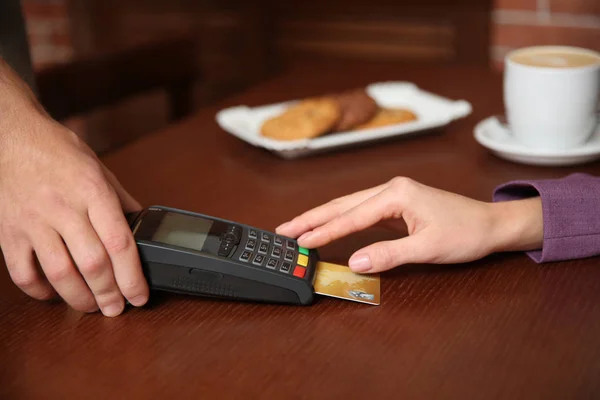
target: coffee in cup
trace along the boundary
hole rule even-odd
[[[600,94],[600,53],[587,49],[562,46],[539,46],[519,49],[509,53],[505,58],[504,99],[508,123],[513,136],[523,144],[531,148],[557,150],[574,148],[585,143],[595,131],[598,125],[598,115]]]

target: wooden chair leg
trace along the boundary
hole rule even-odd
[[[185,80],[171,85],[167,88],[167,92],[169,104],[169,117],[170,121],[175,121],[180,119],[185,116],[190,114],[193,108],[193,80]]]

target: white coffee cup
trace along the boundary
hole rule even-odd
[[[538,46],[519,49],[511,52],[505,57],[504,90],[504,101],[507,120],[511,132],[518,141],[531,148],[557,150],[574,148],[584,144],[595,131],[598,125],[598,114],[600,102],[600,53],[583,48],[560,46]]]

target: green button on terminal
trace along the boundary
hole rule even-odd
[[[309,254],[309,250],[303,247],[299,247],[299,251],[300,253],[308,256]]]

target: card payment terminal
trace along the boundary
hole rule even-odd
[[[162,206],[151,206],[137,213],[129,214],[127,217],[137,244],[143,268],[151,290],[161,290],[187,294],[263,302],[298,304],[307,305],[313,302],[313,283],[318,256],[316,251],[299,247],[295,240],[241,224],[196,213]]]

